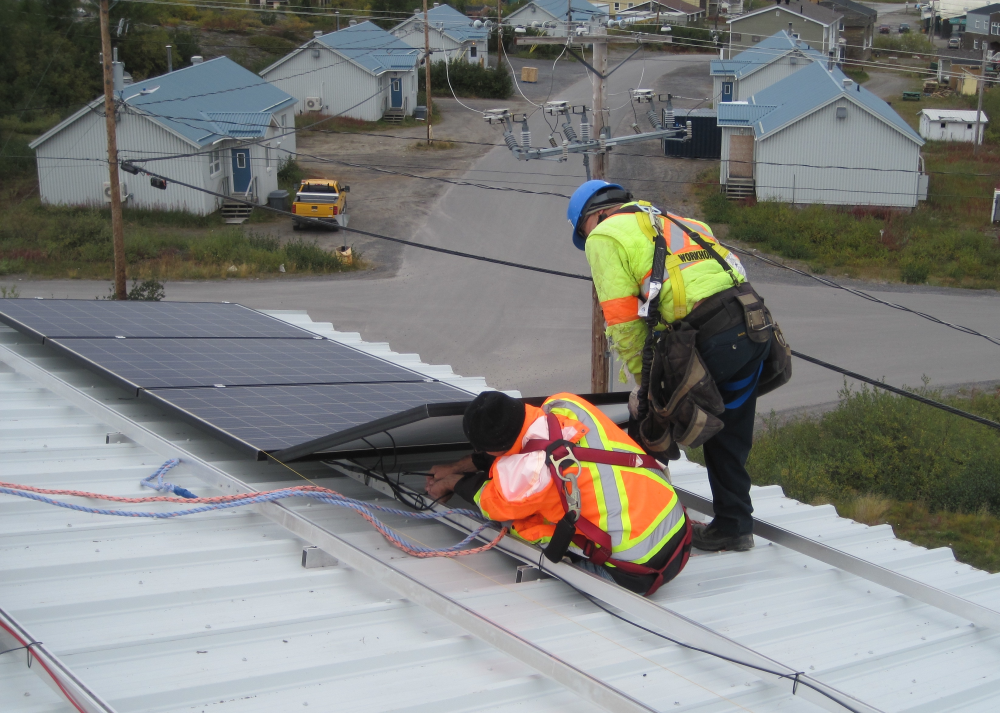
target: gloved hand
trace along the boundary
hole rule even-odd
[[[639,408],[639,386],[636,386],[630,393],[628,401],[628,410],[630,415],[633,420],[638,420]]]

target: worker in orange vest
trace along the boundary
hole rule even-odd
[[[576,395],[561,393],[547,399],[539,408],[496,391],[480,393],[465,412],[463,428],[476,453],[453,464],[433,466],[425,491],[437,501],[446,501],[454,492],[478,506],[485,518],[509,523],[513,535],[542,547],[546,558],[556,563],[566,556],[589,571],[646,596],[677,575],[686,563],[691,545],[691,527],[681,505],[660,464],[650,456],[598,408]]]

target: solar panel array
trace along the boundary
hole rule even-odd
[[[238,304],[213,303],[0,299],[0,321],[149,399],[240,447],[257,453],[278,451],[342,432],[428,404],[467,401],[471,394]]]

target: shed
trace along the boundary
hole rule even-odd
[[[366,21],[325,35],[320,34],[262,71],[261,77],[296,98],[295,113],[314,112],[376,122],[388,114],[396,116],[412,115],[416,103],[417,87],[416,70],[419,52],[408,44],[370,22]]]
[[[754,94],[804,68],[812,61],[827,61],[823,54],[811,48],[808,44],[787,30],[781,30],[757,44],[727,60],[713,60],[709,67],[713,82],[713,96],[715,104],[732,101],[744,101]]]
[[[488,31],[484,28],[475,28],[470,18],[448,5],[435,3],[433,8],[428,10],[429,26],[428,38],[433,61],[462,59],[488,67]],[[390,32],[408,45],[421,51],[421,58],[425,47],[423,16],[422,9],[395,27]]]
[[[924,172],[920,148],[925,141],[883,100],[854,82],[837,68],[829,69],[822,63],[817,62],[750,97],[748,101],[719,104],[719,124],[723,130],[720,180],[729,196],[756,195],[757,200],[774,200],[791,203],[821,203],[839,205],[869,205],[911,208],[926,197],[928,176]]]
[[[119,101],[117,115],[117,141],[120,158],[139,163],[154,158],[157,173],[218,193],[235,194],[263,205],[269,192],[278,189],[277,170],[296,150],[293,109],[295,99],[224,56],[116,89]],[[62,205],[102,205],[110,201],[105,120],[101,109],[104,99],[99,97],[30,144],[36,154],[41,199],[44,203]],[[216,210],[221,199],[178,185],[170,185],[166,191],[151,187],[147,178],[120,173],[121,191],[126,207],[181,210],[204,216]]]
[[[727,20],[730,32],[729,45],[727,55],[730,59],[743,50],[760,43],[780,30],[788,29],[825,56],[832,50],[837,52],[839,33],[842,28],[843,14],[810,2],[800,2],[786,5],[766,5],[762,8]]]
[[[680,125],[688,121],[692,122],[692,137],[690,141],[683,142],[673,141],[664,141],[664,151],[666,156],[706,159],[719,159],[721,154],[722,129],[718,126],[717,111],[713,109],[696,109],[688,111],[679,110],[676,115],[676,120]]]
[[[599,7],[585,0],[532,0],[503,18],[503,24],[508,26],[530,28],[544,30],[547,35],[563,37],[567,36],[567,29],[571,24],[574,34],[577,28],[582,28],[588,33],[593,33],[608,17],[607,6]],[[567,13],[571,13],[571,23],[567,24]]]
[[[967,110],[924,109],[920,113],[920,135],[924,138],[930,140],[968,142],[976,142],[977,111]],[[978,123],[982,124],[979,130],[979,143],[981,143],[988,119],[985,113],[980,113]]]

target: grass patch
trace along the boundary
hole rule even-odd
[[[416,120],[411,116],[407,115],[401,123],[391,123],[381,120],[373,122],[339,116],[335,117],[325,115],[318,112],[304,112],[295,117],[295,129],[302,129],[318,122],[323,122],[314,128],[318,131],[330,131],[340,133],[352,133],[383,132],[388,130],[418,126],[425,126],[425,122]],[[435,122],[440,118],[436,105],[433,117]],[[422,103],[418,96],[418,104]]]
[[[780,484],[789,497],[816,504],[833,503],[841,515],[872,525],[887,523],[894,526],[897,536],[927,547],[952,546],[959,560],[993,572],[1000,570],[1000,452],[1000,439],[993,430],[898,396],[871,389],[851,390],[844,388],[837,408],[817,419],[797,420],[779,427],[773,419],[755,441],[747,466],[755,485]],[[970,392],[948,397],[925,386],[918,392],[993,420],[1000,420],[1000,392]],[[700,450],[691,452],[692,460],[704,462]]]
[[[293,274],[326,274],[363,268],[364,264],[356,252],[352,264],[343,264],[335,254],[303,240],[282,244],[277,238],[255,232],[251,226],[226,226],[219,215],[198,216],[178,211],[131,210],[124,211],[126,256],[129,278],[134,280],[201,279],[259,276],[283,272]],[[113,254],[109,211],[104,209],[43,206],[36,196],[23,198],[11,190],[0,204],[0,275],[23,274],[37,277],[83,279],[110,279],[113,271]]]
[[[435,140],[429,144],[425,141],[418,141],[412,144],[407,147],[408,150],[426,151],[433,150],[445,150],[454,149],[456,146],[455,142]]]
[[[848,66],[843,69],[845,75],[849,77],[859,84],[862,84],[869,81],[870,77],[864,69]]]

